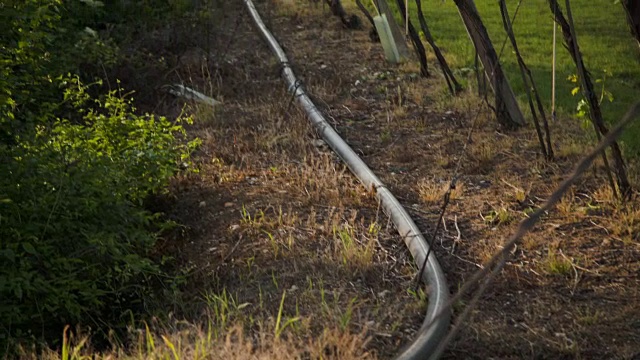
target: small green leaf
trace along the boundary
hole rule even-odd
[[[609,101],[609,102],[613,102],[614,101],[614,97],[612,93],[608,91],[605,92],[605,93]]]
[[[35,249],[32,244],[28,243],[23,243],[22,246],[25,251],[26,252],[33,255],[36,255],[37,253]]]

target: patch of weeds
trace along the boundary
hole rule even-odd
[[[603,210],[603,207],[595,202],[591,200],[584,202],[584,206],[580,206],[576,208],[576,212],[584,216],[599,214],[601,214]]]
[[[428,203],[438,203],[443,201],[445,193],[448,191],[450,182],[445,182],[437,183],[434,181],[423,179],[418,184],[418,192],[422,200]],[[450,199],[451,201],[461,199],[465,187],[463,182],[458,182],[455,188],[451,190]]]
[[[496,150],[491,144],[484,142],[478,146],[472,148],[471,153],[471,157],[476,161],[479,168],[483,168],[489,166],[492,162],[496,155]]]
[[[439,183],[423,180],[418,185],[418,192],[422,200],[428,203],[434,203],[442,200],[446,188],[443,192],[443,186],[448,186],[445,184]]]
[[[436,166],[437,165],[442,168],[445,169],[450,167],[452,162],[451,163],[450,157],[445,154],[442,153],[442,151],[438,151],[438,152],[435,159]]]
[[[563,196],[561,200],[557,203],[556,207],[558,211],[561,216],[570,217],[575,215],[574,207],[575,203],[575,191],[571,190]]]
[[[501,207],[496,209],[491,210],[488,214],[484,215],[483,218],[484,222],[492,226],[506,225],[512,223],[515,219],[514,217],[508,209],[504,207]]]
[[[406,115],[407,111],[405,105],[405,101],[402,89],[399,84],[397,87],[396,94],[387,94],[389,104],[390,108],[390,119],[398,119],[402,118]]]
[[[356,307],[357,297],[353,297],[349,302],[345,311],[344,312],[340,310],[341,308],[339,305],[334,308],[340,313],[338,317],[338,326],[342,331],[346,331],[349,327],[351,323],[354,308]]]
[[[341,165],[337,165],[333,157],[330,153],[322,153],[312,155],[306,158],[302,162],[290,167],[286,181],[294,190],[306,195],[308,199],[311,203],[321,201],[330,206],[340,206],[346,199],[358,201],[360,196],[352,199],[350,190],[359,186],[355,184],[354,179],[349,175],[346,168]]]
[[[214,174],[216,183],[221,184],[237,180],[238,176],[234,171],[233,166],[229,166],[225,164],[224,160],[218,157],[213,157],[209,166]]]
[[[368,228],[368,233],[369,235],[377,237],[380,232],[381,228],[381,225],[374,221],[375,222],[370,223],[369,227]]]
[[[243,309],[251,305],[250,303],[245,303],[239,304],[237,296],[235,297],[224,289],[223,289],[222,293],[218,294],[207,290],[202,296],[207,305],[210,318],[216,326],[213,331],[216,338],[229,328],[232,323],[236,322],[241,315]]]
[[[593,196],[594,200],[598,203],[610,205],[614,206],[619,205],[620,201],[613,192],[609,184],[601,186],[593,192]]]
[[[259,229],[265,217],[264,210],[257,210],[253,216],[247,209],[243,203],[241,211],[242,223],[247,225],[253,228]]]
[[[407,289],[407,293],[416,301],[416,305],[421,309],[427,308],[426,307],[428,303],[428,297],[426,293],[422,287],[420,287],[417,291],[411,288]]]
[[[640,241],[640,209],[626,208],[615,211],[611,220],[609,227],[613,235],[620,238],[625,244],[631,244]]]
[[[418,63],[419,62],[411,61],[405,61],[398,65],[398,71],[402,73],[409,74],[414,74],[416,75],[420,73],[420,67]]]
[[[324,287],[322,280],[320,280],[318,286],[320,293],[320,305],[323,315],[330,321],[335,323],[341,331],[347,331],[351,325],[354,312],[358,306],[358,296],[351,297],[346,305],[340,299],[340,293],[335,291],[327,292]]]
[[[412,83],[407,86],[406,93],[407,97],[414,103],[420,106],[426,102],[427,96],[427,88],[421,83]]]
[[[570,274],[573,268],[573,262],[565,256],[560,252],[560,255],[557,254],[555,249],[549,248],[547,257],[545,260],[544,265],[546,272],[552,275],[560,275],[565,276]]]
[[[282,295],[281,301],[280,303],[275,325],[274,334],[275,339],[279,339],[282,333],[287,327],[291,326],[301,319],[298,316],[286,319],[283,320],[283,310],[286,294],[285,290]]]
[[[213,126],[217,125],[220,121],[218,114],[219,110],[217,108],[213,108],[213,109],[209,106],[202,106],[198,104],[195,104],[188,107],[194,119],[196,119],[198,124]],[[222,102],[223,100],[219,94],[214,94],[212,97],[216,100]]]
[[[585,326],[589,326],[596,325],[604,317],[604,313],[596,309],[592,310],[586,307],[585,309],[577,311],[575,319],[578,324]]]
[[[247,265],[247,269],[250,273],[251,271],[251,269],[256,260],[256,258],[254,255],[246,260]]]
[[[273,235],[270,232],[263,230],[263,233],[267,235],[269,242],[271,246],[274,257],[274,259],[277,259],[279,254],[279,246]]]
[[[395,320],[391,325],[389,329],[389,332],[393,334],[394,333],[396,333],[400,329],[403,324],[403,321],[401,320]]]
[[[555,156],[559,158],[566,158],[576,156],[583,154],[585,150],[585,145],[579,142],[572,138],[568,137],[560,143],[555,152]]]
[[[386,143],[390,142],[392,138],[391,131],[387,129],[384,129],[380,134],[379,136],[380,142],[385,143]]]
[[[348,224],[343,224],[341,227],[334,226],[332,231],[334,239],[334,252],[340,259],[343,265],[349,268],[356,269],[366,268],[372,264],[375,244],[378,234],[378,225],[374,224],[370,225],[367,231],[357,231],[355,226]]]
[[[251,230],[256,234],[262,233],[266,235],[275,252],[277,250],[274,246],[282,243],[277,240],[278,234],[283,233],[281,228],[288,226],[296,226],[298,222],[297,214],[291,211],[284,213],[281,207],[276,208],[272,206],[268,206],[263,209],[258,209],[252,214],[243,203],[241,210],[241,222],[245,227],[247,229]],[[288,239],[286,244],[293,245],[293,239]]]
[[[518,203],[521,204],[527,199],[529,192],[529,191],[523,188],[515,185],[503,179],[501,181],[512,189],[511,194],[512,198]]]
[[[527,217],[528,217],[536,211],[537,209],[532,207],[528,207],[523,210],[523,214]]]

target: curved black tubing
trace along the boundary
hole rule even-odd
[[[248,10],[255,24],[280,62],[282,69],[282,76],[286,82],[289,90],[295,97],[319,133],[326,142],[341,158],[359,180],[369,189],[375,189],[378,198],[386,214],[390,217],[411,253],[417,266],[421,267],[429,248],[419,229],[398,201],[371,170],[336,132],[330,125],[310,99],[300,84],[289,64],[287,56],[273,35],[265,25],[251,0],[244,0]],[[448,302],[449,294],[444,275],[438,262],[432,252],[429,258],[423,276],[423,281],[429,286],[428,299],[428,306],[424,322],[413,341],[408,345],[396,356],[396,360],[421,360],[428,359],[446,333],[450,322],[450,316],[443,316],[438,319],[430,326],[426,327]]]

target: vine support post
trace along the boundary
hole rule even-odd
[[[399,54],[401,58],[408,59],[410,55],[409,49],[406,43],[405,39],[399,26],[386,0],[373,0],[380,13],[386,15],[389,26],[392,34],[396,43],[397,49]]]
[[[427,59],[426,56],[426,50],[420,38],[419,34],[408,17],[407,18],[408,11],[405,7],[404,0],[397,0],[397,4],[402,16],[405,20],[407,29],[416,54],[420,63],[421,70],[421,74],[424,78],[429,76]]]

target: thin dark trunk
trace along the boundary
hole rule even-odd
[[[356,0],[356,4],[360,10],[368,20],[372,26],[372,29],[370,33],[370,38],[374,41],[379,41],[379,38],[376,30],[375,23],[372,16],[366,8],[362,3],[361,0]]]
[[[550,138],[546,117],[542,108],[538,108],[545,125],[547,143],[546,145],[539,122],[537,111],[533,99],[532,89],[538,101],[540,100],[535,85],[533,78],[520,53],[509,16],[505,0],[500,0],[499,3],[504,28],[507,34],[516,55],[521,74],[533,119],[534,124],[544,158],[550,161],[553,157],[553,151],[551,147]]]
[[[332,14],[340,18],[344,26],[349,29],[360,29],[362,25],[359,18],[355,15],[349,16],[344,9],[342,5],[340,0],[326,0],[326,2],[330,7]]]
[[[555,21],[560,27],[562,31],[566,46],[577,68],[583,94],[589,104],[589,113],[598,139],[607,134],[609,131],[604,122],[598,100],[589,73],[584,64],[577,40],[577,36],[574,29],[569,0],[565,0],[567,11],[567,18],[566,20],[556,0],[548,0],[552,14],[554,14]],[[613,142],[611,146],[612,154],[615,166],[615,172],[619,189],[625,198],[631,194],[631,187],[627,177],[625,165],[620,148],[617,142]],[[602,155],[605,166],[609,167],[605,151]],[[608,168],[608,176],[611,176],[610,172],[610,168]],[[613,190],[615,193],[615,184],[612,184]]]
[[[621,3],[625,11],[627,19],[630,29],[632,35],[637,42],[640,48],[640,1],[636,0],[622,0]]]
[[[423,32],[427,41],[433,50],[443,72],[446,81],[450,91],[453,95],[462,90],[462,86],[458,82],[452,72],[446,60],[438,46],[437,46],[429,29],[423,13],[421,4],[421,0],[415,0],[417,6],[418,14],[418,18]]]
[[[532,83],[533,90],[535,97],[539,113],[540,113],[543,121],[544,130],[546,135],[546,140],[548,151],[549,160],[554,160],[554,153],[552,144],[551,139],[549,124],[545,113],[543,104],[540,97],[531,72],[529,68],[526,68],[527,73]]]
[[[503,126],[510,128],[516,128],[525,125],[524,118],[511,87],[502,69],[497,55],[486,29],[472,0],[454,0],[469,35],[481,60],[490,83],[495,95],[495,111],[497,119]]]
[[[421,75],[424,77],[428,77],[429,75],[426,54],[426,50],[420,38],[418,33],[413,25],[409,19],[407,26],[408,25],[409,34],[417,56],[420,62],[421,68]],[[405,6],[403,0],[397,0],[397,3],[403,18],[406,19],[406,11]]]

